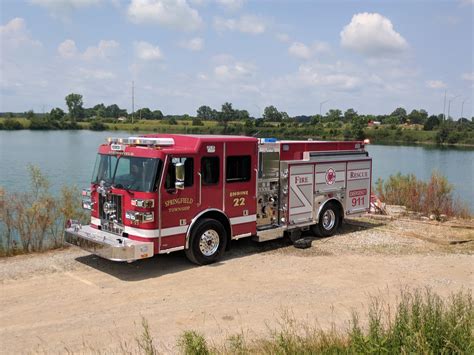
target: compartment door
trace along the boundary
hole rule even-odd
[[[346,214],[352,214],[364,212],[369,210],[371,186],[371,177],[372,159],[368,159],[363,161],[347,162],[347,176],[346,203]]]
[[[291,165],[289,169],[289,215],[289,224],[298,224],[312,221],[313,213],[313,204],[314,174],[314,164],[308,164],[306,165]]]

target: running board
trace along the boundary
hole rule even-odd
[[[253,237],[253,240],[260,242],[263,242],[272,240],[277,239],[283,237],[284,233],[287,229],[286,227],[278,227],[274,228],[257,231],[257,235]]]

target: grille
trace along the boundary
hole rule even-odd
[[[99,210],[102,228],[101,229],[117,234],[121,234],[123,230],[122,211],[122,196],[114,194],[108,194],[105,196],[99,195]],[[111,205],[115,206],[115,213],[107,213],[104,209],[105,204]]]

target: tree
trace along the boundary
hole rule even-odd
[[[366,119],[362,118],[363,117],[359,117],[354,120],[353,119],[351,130],[351,135],[355,138],[360,140],[365,138],[364,128],[366,127],[367,123]]]
[[[219,121],[224,127],[224,134],[227,130],[228,122],[229,122],[235,119],[235,111],[232,106],[232,103],[227,102],[222,105],[221,112],[219,116]]]
[[[55,121],[59,121],[63,119],[65,115],[65,113],[61,108],[55,107],[57,108],[53,108],[50,112],[50,116],[49,114],[51,120]]]
[[[436,135],[436,142],[439,144],[441,144],[446,142],[450,132],[450,130],[447,123],[442,123]]]
[[[399,107],[392,112],[390,116],[398,121],[398,124],[403,123],[405,123],[407,119],[407,113],[405,109],[400,107]]]
[[[338,121],[342,119],[342,111],[338,109],[330,109],[327,114],[326,117],[327,120],[330,121]]]
[[[30,120],[32,120],[35,116],[35,114],[33,110],[30,110],[26,112],[26,118]]]
[[[408,116],[408,120],[409,120],[411,124],[424,124],[428,116],[427,112],[426,111],[422,109],[418,111],[418,110],[415,109],[411,111],[411,112]]]
[[[235,114],[237,120],[241,121],[245,121],[249,119],[250,116],[248,111],[246,110],[237,110]]]
[[[152,119],[157,120],[162,120],[164,116],[162,112],[159,110],[154,110],[152,113]]]
[[[272,105],[270,106],[265,107],[263,115],[263,119],[266,121],[279,122],[282,120],[282,114]]]
[[[280,112],[281,114],[282,121],[288,121],[286,122],[292,121],[292,120],[288,114],[287,112]]]
[[[195,126],[202,126],[204,125],[201,119],[197,118],[193,118],[192,121],[192,125]]]
[[[65,97],[67,107],[68,107],[70,117],[72,122],[76,122],[79,119],[83,117],[83,99],[82,95],[73,93],[71,93]]]
[[[147,120],[152,119],[153,115],[150,109],[145,107],[146,108],[142,108],[138,110],[137,109],[136,116],[137,116],[141,119],[143,119]]]
[[[203,106],[200,106],[197,111],[197,117],[202,120],[211,120],[216,119],[215,115],[213,114],[213,110],[208,106]]]
[[[358,114],[354,109],[350,108],[344,112],[344,121],[347,122],[351,122],[356,118],[358,117]]]
[[[434,115],[431,115],[426,121],[423,128],[424,130],[429,131],[433,130],[434,128],[439,126],[441,122],[438,116]]]
[[[105,111],[106,117],[111,118],[116,118],[120,117],[120,111],[121,111],[118,105],[114,104],[111,105],[106,107]]]
[[[99,105],[95,105],[92,109],[94,112],[93,116],[100,117],[104,118],[106,113],[106,108],[104,104],[97,104]]]

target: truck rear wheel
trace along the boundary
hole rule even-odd
[[[320,213],[319,218],[318,224],[312,226],[312,232],[317,235],[321,237],[327,237],[331,236],[335,234],[339,226],[341,219],[341,214],[339,206],[332,202],[328,202],[323,208]]]
[[[189,247],[185,252],[188,259],[192,262],[199,265],[205,265],[213,263],[219,260],[222,256],[225,250],[227,242],[227,237],[225,229],[219,221],[212,219],[204,219],[198,222],[191,232]]]

